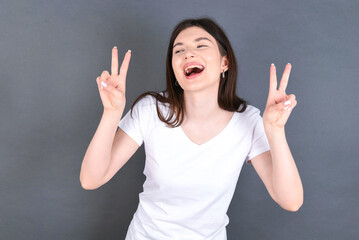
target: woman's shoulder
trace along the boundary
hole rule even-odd
[[[237,112],[242,119],[244,118],[245,119],[249,119],[258,118],[256,117],[260,116],[261,110],[253,105],[247,104],[247,106],[245,110],[246,111],[244,111],[240,113]]]
[[[162,92],[154,92],[153,91],[149,92],[143,93],[141,98],[134,104],[134,109],[136,109],[143,114],[141,115],[150,115],[154,117],[158,116],[158,114],[157,110],[160,110],[161,114],[165,116],[169,110],[169,105],[168,103],[164,103],[160,101],[162,98],[167,96],[166,93]]]
[[[163,92],[156,92],[150,91],[152,92],[146,92],[146,95],[142,94],[143,96],[137,101],[136,106],[137,104],[142,107],[143,107],[155,105],[157,100],[155,96],[157,95],[164,96],[165,93]],[[140,94],[139,98],[141,96]]]
[[[247,104],[247,109],[246,107],[245,113],[250,114],[257,113],[261,112],[259,111],[261,110],[253,105]]]
[[[138,115],[143,123],[146,127],[146,129],[154,129],[160,125],[162,126],[162,121],[160,121],[159,111],[161,116],[167,116],[169,109],[165,104],[158,100],[157,100],[156,96],[160,98],[164,96],[164,92],[151,92],[148,94],[142,94],[142,97],[138,100],[134,106],[134,110],[138,113]]]

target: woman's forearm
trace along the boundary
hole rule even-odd
[[[270,149],[272,160],[273,171],[272,178],[273,187],[278,204],[285,209],[291,211],[297,211],[303,203],[303,188],[301,180],[294,160],[291,153],[290,149],[286,140],[284,128],[279,130],[273,132],[273,131],[267,133],[267,137],[270,145]]]
[[[95,133],[88,147],[83,160],[81,168],[80,177],[80,181],[83,188],[88,189],[93,189],[98,187],[101,183],[109,166],[111,158],[112,145],[119,121],[120,121],[121,117],[116,116],[104,112],[102,116],[101,120]]]

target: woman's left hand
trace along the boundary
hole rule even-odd
[[[270,66],[270,84],[268,97],[267,101],[266,108],[263,114],[263,122],[265,130],[271,132],[278,130],[283,130],[286,123],[294,107],[296,106],[297,102],[295,99],[296,98],[294,94],[287,95],[285,91],[287,86],[290,74],[292,64],[288,63],[285,68],[280,84],[278,91],[277,88],[277,83],[276,68],[274,64]]]

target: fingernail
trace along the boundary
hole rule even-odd
[[[115,46],[113,47],[117,49],[117,46]]]
[[[274,63],[271,63],[271,65],[274,65]]]
[[[286,110],[289,111],[293,108],[290,107]]]
[[[129,50],[127,51],[131,53],[131,50]]]
[[[288,105],[292,102],[290,100],[286,100],[288,101],[284,102],[284,105]]]
[[[101,86],[107,87],[107,84],[106,83],[102,81],[101,84]]]

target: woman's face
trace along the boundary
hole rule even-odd
[[[221,72],[228,70],[227,56],[221,57],[216,40],[205,30],[196,26],[187,28],[178,34],[174,42],[172,62],[172,67],[176,78],[180,86],[186,91],[198,91],[210,88],[213,88],[214,91],[218,91]],[[200,66],[199,68],[187,68],[188,72],[186,75],[186,67],[195,65]],[[203,69],[200,73],[201,67]],[[187,76],[188,73],[192,75]],[[194,71],[194,73],[190,72]]]

